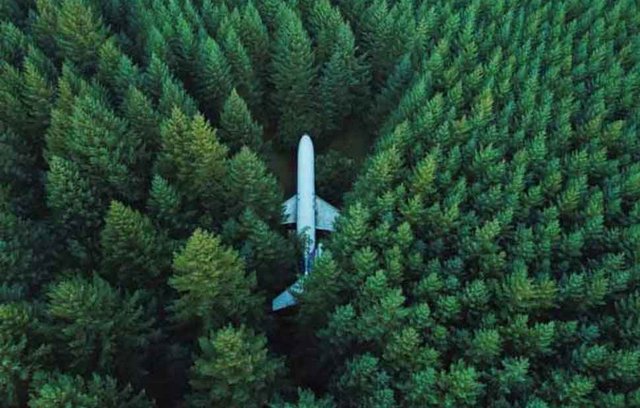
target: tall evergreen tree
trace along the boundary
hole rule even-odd
[[[64,63],[62,68],[60,77],[58,78],[57,95],[58,95],[51,112],[50,125],[45,136],[46,147],[45,154],[47,160],[54,155],[63,157],[67,151],[66,143],[67,145],[66,135],[71,132],[71,127],[72,123],[71,118],[77,97],[81,94],[85,96],[89,94],[99,98],[101,93],[98,87],[90,87],[81,77],[73,65],[68,63]]]
[[[141,160],[145,155],[142,144],[129,129],[126,121],[116,116],[103,99],[87,96],[78,99],[75,103],[71,119],[71,131],[67,138],[65,157],[73,159],[86,174],[88,178],[98,189],[103,195],[111,197],[122,197],[135,202],[143,197],[140,191],[146,177]]]
[[[232,74],[231,67],[218,42],[210,37],[206,37],[201,44],[198,57],[197,82],[197,87],[200,99],[206,104],[208,111],[214,114],[222,107],[225,100],[233,88],[234,80]]]
[[[37,43],[40,48],[51,57],[55,57],[59,52],[57,48],[56,32],[58,27],[59,2],[55,0],[36,0],[35,5],[36,16],[32,25],[32,29]]]
[[[328,62],[337,46],[338,38],[343,35],[340,31],[342,26],[345,24],[341,14],[338,8],[333,6],[329,0],[321,0],[310,2],[305,8],[307,12],[303,14],[307,26],[316,43],[315,51],[318,63],[322,65]]]
[[[206,330],[218,328],[229,321],[238,322],[254,321],[256,317],[256,308],[260,302],[259,297],[252,293],[256,285],[255,274],[245,272],[245,265],[236,251],[222,244],[220,237],[202,230],[196,230],[188,241],[184,249],[175,255],[173,263],[174,275],[169,279],[169,283],[179,294],[179,298],[174,301],[171,308],[175,319],[185,323],[195,322]]]
[[[55,70],[52,66],[48,58],[35,48],[30,48],[23,65],[23,82],[24,84],[22,100],[24,105],[24,110],[27,114],[24,125],[25,134],[29,139],[30,144],[32,144],[32,151],[39,155],[44,144],[44,135],[50,123],[50,115],[53,105],[53,101],[55,93],[54,87],[51,82],[50,75],[55,74]]]
[[[257,75],[250,57],[234,27],[229,27],[221,41],[235,80],[234,82],[239,94],[245,99],[254,112],[259,112],[261,108],[261,83]]]
[[[269,173],[265,164],[253,151],[244,147],[228,161],[228,169],[225,180],[226,192],[226,214],[233,217],[241,214],[244,210],[249,209],[253,211],[262,219],[271,223],[278,223],[281,219],[281,210],[282,196],[275,177]]]
[[[302,24],[301,20],[292,9],[285,7],[278,15],[278,21],[273,48],[273,55],[271,80],[275,88],[273,96],[273,101],[277,108],[279,116],[278,123],[278,130],[281,142],[285,145],[293,145],[304,132],[311,132],[315,127],[316,116],[313,110],[314,83],[316,75],[313,52],[310,39]]]
[[[153,288],[170,270],[171,248],[166,239],[155,230],[148,218],[118,202],[113,200],[106,216],[104,229],[101,234],[102,263],[101,265],[102,275],[112,282],[132,290],[148,287]]]
[[[17,67],[23,59],[27,52],[30,42],[26,34],[22,30],[9,20],[0,18],[0,38],[3,38],[0,42],[0,58],[9,64]]]
[[[116,101],[120,102],[124,99],[125,93],[130,87],[134,87],[139,85],[141,77],[138,67],[120,50],[113,39],[108,39],[102,46],[99,51],[98,56],[97,76],[102,84],[103,84],[110,90]]]
[[[259,78],[264,79],[267,72],[269,57],[269,35],[268,30],[262,19],[260,14],[255,6],[253,1],[249,1],[243,9],[240,22],[242,29],[238,31],[242,42],[252,60],[254,69]]]
[[[163,125],[161,131],[162,147],[157,160],[157,166],[160,175],[172,183],[184,195],[204,208],[214,210],[221,208],[222,181],[225,177],[227,148],[218,141],[215,130],[211,128],[202,115],[191,119],[175,107],[171,116]]]
[[[362,94],[362,88],[366,81],[366,69],[362,62],[355,54],[355,40],[348,25],[342,23],[337,30],[335,42],[331,56],[324,68],[319,80],[317,109],[320,111],[324,130],[330,132],[342,127],[343,120],[351,114],[355,109],[358,93]]]
[[[35,307],[24,300],[25,292],[9,285],[2,285],[0,289],[0,356],[2,363],[0,374],[0,396],[4,404],[9,407],[22,406],[26,401],[26,389],[32,376],[47,363],[51,351],[49,346],[42,344],[42,333],[39,333],[39,318]]]
[[[207,407],[213,405],[229,406],[258,407],[262,406],[268,401],[283,370],[283,364],[279,359],[269,356],[266,346],[266,338],[242,326],[238,328],[227,326],[216,331],[211,331],[208,336],[199,338],[199,352],[192,368],[190,383],[193,391],[189,396],[190,403],[195,407]]]
[[[390,114],[397,105],[402,97],[403,93],[408,86],[413,76],[413,69],[410,56],[406,53],[396,65],[393,71],[386,80],[384,85],[380,91],[375,97],[374,104],[371,111],[371,120],[378,124],[384,123],[386,116]]]
[[[112,375],[116,374],[121,378],[139,381],[142,369],[142,363],[146,354],[145,349],[154,336],[153,323],[141,302],[141,296],[138,291],[131,295],[124,294],[110,286],[107,282],[96,276],[91,279],[74,276],[54,284],[47,292],[48,303],[46,309],[46,315],[49,320],[48,327],[56,345],[56,354],[62,363],[73,372],[84,375],[96,372]]]
[[[240,95],[234,89],[225,102],[220,119],[220,136],[223,142],[234,152],[240,150],[243,146],[247,146],[252,150],[259,153],[264,153],[265,151],[263,139],[264,135],[262,126],[255,122],[247,105]]]
[[[0,278],[0,284],[17,285],[25,289],[35,289],[50,279],[51,267],[51,258],[55,251],[60,249],[53,241],[49,228],[45,225],[16,215],[11,209],[11,205],[5,198],[0,196],[0,242],[0,267],[2,271]],[[0,191],[0,195],[4,192]]]
[[[59,373],[38,372],[31,386],[29,406],[36,408],[54,408],[83,407],[87,408],[110,407],[145,408],[149,408],[153,406],[152,402],[145,396],[144,392],[136,393],[132,390],[131,386],[119,387],[115,379],[108,376],[92,375],[90,380],[86,380],[82,377]]]
[[[144,150],[145,156],[141,157],[141,160],[146,163],[151,162],[160,147],[160,115],[154,108],[151,99],[138,88],[132,86],[128,87],[120,107],[120,114],[129,123],[129,129],[134,133],[137,138],[141,139],[144,145]]]
[[[82,265],[95,266],[99,259],[97,231],[101,228],[105,204],[96,190],[86,178],[82,176],[78,166],[74,163],[55,156],[50,159],[50,169],[47,175],[46,189],[47,197],[47,206],[51,210],[55,224],[59,228],[58,232],[71,255]]]
[[[89,73],[94,71],[98,62],[98,51],[107,38],[107,32],[100,18],[86,0],[62,0],[57,17],[55,37],[61,59],[68,59],[78,66],[81,71]]]
[[[335,205],[340,205],[343,193],[350,190],[356,175],[353,169],[358,167],[355,160],[343,154],[336,150],[329,150],[328,152],[317,156],[316,163],[316,175],[317,191],[319,196]]]
[[[154,53],[143,75],[143,87],[157,105],[156,109],[163,116],[170,116],[173,109],[177,107],[189,115],[194,115],[197,111],[197,105],[190,95],[188,95],[182,84],[173,76],[167,64]]]
[[[167,231],[173,236],[180,238],[185,238],[193,228],[194,211],[188,210],[185,206],[184,200],[180,193],[162,177],[158,175],[154,175],[147,205],[149,213],[157,224],[163,229]]]
[[[275,407],[280,408],[332,408],[336,407],[335,403],[331,397],[317,398],[311,391],[307,390],[298,389],[298,399],[296,403],[271,404]]]

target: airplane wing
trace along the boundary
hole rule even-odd
[[[272,310],[275,311],[283,309],[293,305],[297,304],[296,295],[302,292],[302,285],[300,280],[298,280],[287,289],[275,298],[273,299],[272,304]]]
[[[290,224],[296,222],[297,204],[297,195],[293,195],[292,197],[287,200],[283,203],[284,215],[284,219],[283,224]]]
[[[316,196],[316,228],[322,230],[331,231],[335,230],[333,226],[335,219],[339,216],[339,212],[336,208],[319,197]]]

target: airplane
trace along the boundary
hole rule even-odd
[[[300,138],[297,154],[297,193],[283,203],[284,217],[283,224],[296,224],[296,231],[305,244],[303,255],[303,261],[304,277],[312,271],[314,258],[320,254],[321,248],[316,241],[316,230],[333,231],[335,219],[339,216],[339,212],[336,208],[319,197],[315,193],[315,177],[314,148],[310,136],[306,134]],[[272,300],[272,310],[277,311],[297,304],[295,296],[303,291],[301,278]]]

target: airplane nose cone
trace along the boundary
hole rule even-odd
[[[301,138],[299,142],[299,146],[298,150],[301,151],[306,151],[313,152],[313,144],[312,140],[309,135],[305,134]]]

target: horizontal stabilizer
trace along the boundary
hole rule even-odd
[[[283,224],[290,224],[296,222],[297,208],[297,195],[294,195],[286,201],[285,201],[283,205],[284,217]]]
[[[339,211],[333,206],[319,197],[316,197],[316,228],[321,230],[330,231],[334,231],[334,224],[335,220],[339,215]]]
[[[296,295],[299,295],[302,291],[302,283],[298,280],[286,290],[272,300],[272,310],[277,311],[297,304]]]

